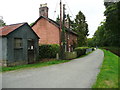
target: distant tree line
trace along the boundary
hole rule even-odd
[[[88,46],[103,46],[101,47],[106,46],[104,47],[112,46],[119,47],[120,45],[120,2],[105,2],[104,4],[106,8],[105,12],[104,13],[105,17],[106,15],[106,19],[102,22],[101,23],[101,24],[98,28],[96,32],[94,34],[93,38],[90,38],[86,41],[88,41]]]

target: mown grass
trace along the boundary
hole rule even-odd
[[[100,69],[100,73],[98,74],[97,79],[95,83],[92,87],[93,88],[118,88],[118,58],[119,58],[120,58],[120,57],[119,57],[118,56],[114,54],[109,51],[103,50],[104,52],[104,60],[102,65]]]
[[[54,61],[42,62],[41,62],[33,64],[21,65],[10,67],[2,67],[2,69],[0,71],[1,72],[9,71],[21,69],[28,68],[37,68],[51,65],[63,63],[70,61],[71,60],[52,60]]]

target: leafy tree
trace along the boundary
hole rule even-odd
[[[56,17],[56,22],[59,23],[60,23],[60,21],[59,14],[57,18]]]
[[[64,19],[69,21],[69,28],[76,32],[78,35],[78,40],[77,38],[78,42],[77,40],[78,44],[78,46],[86,46],[87,44],[88,28],[88,23],[87,25],[86,20],[84,15],[80,10],[79,12],[76,16],[76,17],[73,21],[70,19],[70,15],[68,14],[66,15],[66,19]],[[59,20],[59,15],[56,20],[56,22],[58,22],[59,24],[60,18]]]
[[[0,20],[0,27],[3,26],[5,26],[6,25],[4,21],[1,19]]]
[[[118,14],[118,9],[119,11],[118,7],[118,3],[114,3],[112,4],[106,8],[106,10],[104,14],[105,14],[106,18],[106,24],[105,25],[106,31],[109,33],[107,34],[109,38],[108,40],[111,46],[117,46],[118,45],[118,41],[119,39],[117,38],[120,38],[120,31],[118,29],[119,24],[120,24],[118,20],[119,15]]]
[[[87,46],[90,47],[94,47],[94,43],[93,38],[88,38],[87,41]]]
[[[88,28],[88,24],[86,23],[84,14],[80,11],[79,12],[76,16],[74,24],[74,31],[77,32],[78,36],[78,46],[83,46],[87,44]]]
[[[104,14],[106,17],[105,23],[104,21],[101,25],[102,26],[99,26],[97,30],[94,34],[93,41],[94,41],[94,45],[101,46],[115,46],[119,47],[120,45],[120,29],[119,31],[120,27],[120,14],[119,16],[120,12],[120,2],[116,2],[108,3],[110,2],[106,3],[108,2],[105,3],[106,9],[104,13]]]

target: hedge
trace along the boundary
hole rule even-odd
[[[48,58],[56,58],[56,54],[59,53],[60,49],[60,46],[56,44],[52,44],[54,45],[40,45],[39,48],[39,59]]]
[[[102,47],[102,49],[108,50],[117,55],[120,57],[120,47]]]
[[[79,56],[84,55],[86,54],[86,50],[90,48],[88,47],[78,47],[73,50],[77,52],[77,57],[81,57]]]
[[[65,55],[64,59],[66,60],[75,59],[77,56],[77,52],[73,51],[75,52],[66,52],[64,53]]]

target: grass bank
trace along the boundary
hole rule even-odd
[[[102,65],[100,69],[100,73],[98,74],[97,79],[95,83],[92,87],[93,88],[118,88],[118,56],[114,54],[109,51],[103,50],[104,52],[104,60]]]
[[[70,61],[68,60],[52,60],[54,61],[42,62],[41,62],[33,64],[21,65],[10,67],[2,67],[2,69],[0,71],[1,72],[9,71],[21,69],[28,68],[37,68],[51,65],[56,64],[64,63]]]
[[[120,47],[101,47],[104,49],[108,50],[117,55],[120,57]]]

